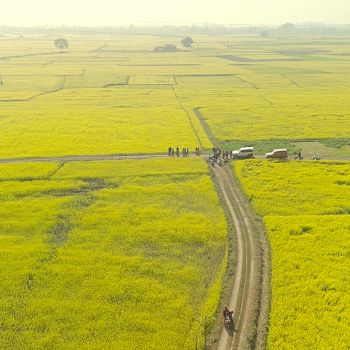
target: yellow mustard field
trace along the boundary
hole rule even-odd
[[[19,39],[14,36],[0,37],[0,72],[3,83],[0,87],[0,158],[16,158],[42,156],[155,153],[166,152],[168,146],[211,149],[214,142],[240,141],[349,139],[349,78],[350,71],[347,46],[343,45],[344,38],[334,37],[330,43],[315,37],[272,37],[265,40],[248,35],[236,35],[216,37],[197,36],[192,50],[181,50],[180,37],[109,35],[78,35],[68,34],[67,39],[70,43],[68,50],[61,52],[54,47],[53,40],[34,35]],[[154,47],[172,43],[180,49],[174,52],[153,52]],[[209,142],[208,127],[211,131]]]
[[[256,211],[263,216],[271,246],[272,256],[272,296],[270,322],[267,344],[268,349],[349,349],[348,329],[350,321],[349,298],[350,300],[348,271],[350,262],[350,214],[350,169],[347,162],[334,162],[292,161],[282,162],[270,160],[247,160],[234,163],[234,168],[246,194]]]
[[[0,349],[179,349],[203,348],[201,319],[216,312],[227,260],[226,223],[205,162],[199,158],[57,163],[0,164]],[[114,35],[103,33],[80,35],[65,32],[70,48],[61,52],[53,46],[54,37],[34,35],[0,37],[0,159],[88,155],[145,154],[166,153],[169,146],[206,152],[216,145],[261,143],[266,148],[271,140],[288,143],[319,140],[324,150],[326,140],[349,143],[350,45],[344,45],[344,38],[335,36],[326,40],[320,36],[287,36],[263,38],[255,35],[192,36],[195,42],[191,50],[182,50],[180,36]],[[255,210],[264,218],[272,248],[272,304],[267,349],[349,348],[346,329],[349,323],[347,286],[350,172],[346,162],[282,162],[249,160],[235,163],[235,170]],[[180,49],[174,52],[153,52],[154,47],[173,43]],[[349,156],[345,147],[341,156]]]
[[[0,274],[1,284],[0,305],[1,325],[0,348],[6,350],[25,349],[151,349],[193,349],[203,343],[200,319],[216,312],[222,281],[226,266],[226,223],[205,162],[198,158],[172,159],[138,161],[53,163],[49,164],[0,165]]]
[[[294,87],[292,82],[284,81],[289,87],[276,85],[257,90],[248,88],[242,91],[225,91],[224,93],[209,91],[202,95],[201,99],[209,102],[200,104],[206,106],[200,110],[202,115],[206,120],[215,136],[219,141],[236,140],[305,140],[350,138],[349,129],[344,126],[350,124],[350,103],[348,98],[349,88],[348,82],[339,83],[343,86],[319,87],[317,81],[314,88],[304,88],[301,84],[300,88]],[[275,76],[264,76],[265,83],[275,80]]]
[[[348,273],[350,266],[350,215],[338,216],[331,215],[305,216],[296,216],[282,217],[267,216],[264,220],[267,227],[272,248],[272,302],[267,349],[349,349],[348,329],[350,322],[350,295],[349,291],[350,279]]]
[[[72,39],[71,51],[67,53],[56,51],[51,41],[45,41],[47,51],[43,47],[43,42],[39,44],[36,37],[15,43],[9,38],[1,38],[1,54],[4,58],[0,63],[0,72],[3,83],[0,88],[0,158],[27,158],[40,156],[87,155],[114,154],[163,153],[170,147],[186,147],[193,151],[197,147],[209,150],[212,146],[200,123],[191,109],[185,109],[172,87],[177,85],[173,69],[186,69],[193,66],[202,68],[200,64],[187,63],[187,59],[172,57],[156,57],[154,62],[141,53],[126,55],[114,49],[111,43],[102,51],[101,38],[92,42],[90,37],[85,40],[79,36]],[[26,46],[37,49],[37,53],[26,50]]]
[[[241,182],[243,183],[245,193],[251,201],[254,208],[258,214],[262,216],[273,215],[316,215],[339,214],[350,214],[350,170],[348,162],[334,162],[326,161],[316,162],[312,161],[292,162],[284,162],[260,160],[247,160],[243,162],[236,162],[234,166]]]

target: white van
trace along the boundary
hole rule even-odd
[[[238,150],[232,151],[233,159],[242,159],[253,158],[254,156],[253,151],[253,147],[243,147]]]

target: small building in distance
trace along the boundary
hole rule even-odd
[[[177,45],[171,44],[166,44],[162,46],[156,46],[153,51],[154,52],[175,52],[180,50],[175,46]]]
[[[165,49],[168,51],[177,51],[176,45],[172,44],[165,44],[164,46],[164,50]]]

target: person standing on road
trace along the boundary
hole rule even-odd
[[[170,158],[171,154],[172,147],[169,147],[168,150],[168,154]]]

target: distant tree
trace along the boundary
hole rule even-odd
[[[282,32],[282,33],[289,34],[294,33],[297,29],[296,25],[292,23],[288,22],[284,24],[283,24],[281,28]]]
[[[266,30],[265,30],[261,32],[261,37],[264,37],[265,38],[269,36],[269,32]]]
[[[288,22],[284,24],[283,23],[282,27],[295,27],[295,24]]]
[[[186,48],[187,48],[191,47],[194,41],[193,40],[191,37],[185,37],[185,38],[181,40],[181,44]]]
[[[63,48],[67,49],[68,47],[68,41],[66,39],[62,38],[59,38],[55,40],[54,43],[57,48],[61,49],[62,52]]]

